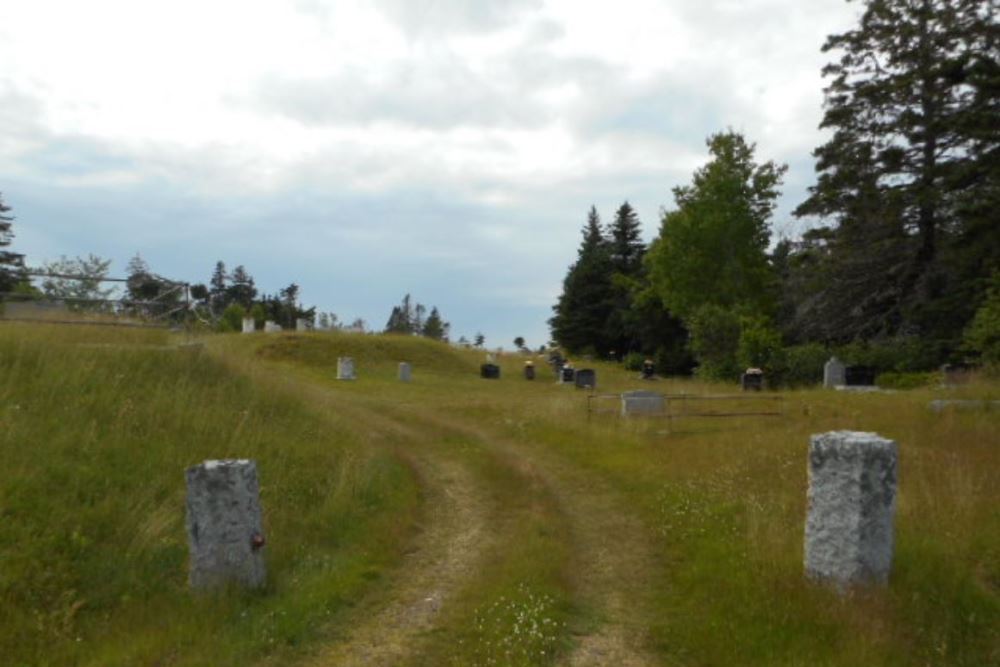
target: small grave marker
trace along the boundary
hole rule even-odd
[[[575,373],[574,381],[577,388],[588,388],[592,389],[596,387],[596,371],[592,369],[578,369]]]
[[[255,332],[255,320],[252,318],[242,318],[242,333],[246,334]]]
[[[806,522],[804,560],[806,574],[811,578],[831,582],[840,588],[869,582],[886,583],[890,572],[893,553],[893,526],[897,480],[898,455],[896,443],[870,432],[835,431],[812,436],[809,453],[808,513]]]
[[[337,380],[355,380],[356,378],[353,358],[349,357],[338,357],[337,364]]]
[[[263,555],[264,540],[259,499],[259,487],[255,462],[250,460],[210,460],[186,469],[187,499],[186,527],[189,539],[190,563],[189,583],[193,589],[208,589],[234,583],[250,588],[261,588],[266,582],[266,570]]]
[[[532,361],[526,361],[524,367],[524,378],[527,380],[535,380],[535,369],[534,365]]]
[[[559,381],[562,384],[573,384],[575,380],[575,375],[576,371],[571,365],[567,365],[562,367],[560,376]]]
[[[824,375],[823,386],[827,388],[833,388],[839,386],[846,385],[846,367],[836,356],[832,356],[824,365]]]
[[[312,330],[312,324],[309,320],[302,318],[297,318],[295,321],[295,330],[299,332],[309,331]]]
[[[641,374],[642,379],[647,380],[652,380],[655,376],[655,366],[654,362],[650,359],[645,359],[642,365]]]
[[[400,362],[398,368],[398,377],[399,381],[406,383],[411,382],[412,368],[410,364],[406,362]]]
[[[487,363],[481,365],[480,373],[482,378],[487,379],[500,379],[500,368],[497,364]]]
[[[741,384],[743,391],[761,391],[763,388],[764,378],[764,374],[762,370],[758,368],[749,368],[741,375]]]
[[[264,330],[267,333],[279,332],[282,331],[282,327],[273,321],[268,320],[265,321]]]
[[[657,392],[640,390],[627,392],[621,394],[622,406],[621,416],[644,415],[660,415],[664,414],[666,405],[664,396]]]

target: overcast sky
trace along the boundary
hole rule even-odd
[[[14,247],[32,263],[90,253],[111,259],[115,276],[138,251],[156,271],[171,278],[206,283],[216,260],[245,265],[266,292],[297,282],[305,304],[381,328],[404,293],[441,309],[456,339],[483,331],[490,346],[506,345],[520,334],[534,347],[548,340],[548,319],[568,266],[574,261],[586,212],[593,203],[607,222],[624,199],[638,210],[647,240],[657,233],[660,207],[673,205],[671,187],[686,183],[706,157],[706,136],[731,126],[757,144],[757,156],[790,164],[774,233],[793,236],[800,229],[789,214],[814,178],[810,151],[820,143],[824,36],[854,25],[861,7],[838,0],[367,0],[3,0],[0,11],[0,191],[16,216]]]

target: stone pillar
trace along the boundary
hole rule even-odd
[[[337,363],[337,380],[352,380],[356,379],[355,375],[353,358],[349,357],[339,357]]]
[[[410,364],[405,362],[400,362],[398,369],[398,379],[402,382],[410,382],[411,379],[412,369]]]
[[[242,318],[242,333],[246,334],[255,332],[255,320],[252,318]]]
[[[810,437],[808,511],[805,532],[804,564],[807,577],[831,582],[840,588],[863,583],[887,583],[893,554],[893,524],[897,483],[898,452],[896,443],[870,432],[834,431]]]
[[[264,542],[256,465],[252,460],[211,460],[186,469],[187,495],[187,514],[186,525],[189,539],[190,565],[189,583],[193,589],[206,589],[234,583],[250,588],[261,588],[267,579],[263,553]]]
[[[829,359],[824,366],[824,377],[823,386],[829,388],[846,385],[846,366],[835,356]]]

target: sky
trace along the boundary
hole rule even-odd
[[[804,227],[790,215],[814,180],[812,150],[823,142],[821,68],[832,56],[820,52],[826,36],[855,25],[861,6],[841,0],[622,0],[611,3],[564,0],[36,0],[1,0],[0,20],[0,192],[15,216],[13,248],[32,264],[90,254],[113,260],[111,275],[122,276],[129,258],[139,253],[157,273],[177,280],[206,283],[217,260],[247,267],[260,289],[272,293],[295,281],[304,304],[380,330],[406,292],[450,321],[453,339],[482,332],[489,347],[510,346],[517,335],[535,347],[549,340],[547,321],[576,253],[588,209],[594,204],[606,223],[626,199],[639,213],[646,241],[656,237],[662,208],[673,206],[672,188],[689,183],[694,170],[707,161],[706,137],[731,127],[757,144],[757,159],[789,164],[772,238],[795,237]]]

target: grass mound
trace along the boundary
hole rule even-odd
[[[335,333],[289,334],[278,336],[257,347],[257,355],[265,359],[295,362],[318,370],[329,369],[335,370],[338,357],[352,357],[360,376],[367,373],[394,374],[399,362],[410,362],[419,373],[425,371],[443,375],[457,375],[477,372],[479,355],[473,355],[457,350],[446,344],[419,337],[396,335],[369,335],[343,334]]]

